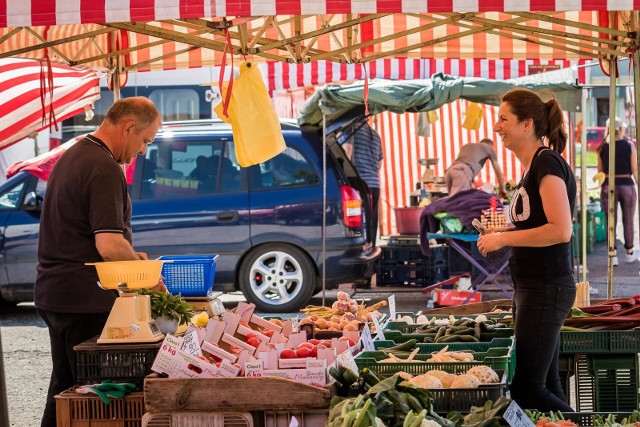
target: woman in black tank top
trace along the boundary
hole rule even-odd
[[[572,215],[575,207],[576,187],[575,178],[569,166],[561,156],[566,144],[567,136],[564,130],[563,114],[556,100],[552,99],[545,103],[533,92],[523,89],[516,89],[506,93],[503,97],[494,131],[500,136],[506,148],[513,151],[522,164],[525,172],[514,193],[509,211],[514,228],[507,230],[496,230],[479,238],[478,249],[484,255],[507,246],[512,248],[509,265],[514,284],[513,308],[516,348],[516,368],[514,377],[510,385],[511,397],[523,408],[544,411],[572,412],[560,382],[558,366],[561,327],[575,300],[575,281],[572,274],[570,241],[572,233]]]

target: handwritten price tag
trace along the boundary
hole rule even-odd
[[[375,349],[371,332],[368,322],[364,327],[361,334],[361,339],[363,346],[363,350],[366,351],[374,351]]]
[[[512,401],[508,408],[506,410],[503,417],[511,427],[535,427],[535,425],[528,417],[516,402]]]
[[[396,308],[395,295],[390,295],[388,299],[389,311],[390,320],[395,320],[396,316]]]
[[[385,338],[382,326],[380,324],[377,317],[375,316],[372,317],[376,332],[378,341],[379,340],[385,340]]]

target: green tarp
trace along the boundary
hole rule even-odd
[[[543,95],[545,91],[554,96],[559,102],[563,109],[570,111],[579,111],[581,103],[581,88],[576,84],[576,69],[565,69],[517,79],[505,80],[495,80],[480,78],[461,78],[438,73],[428,80],[405,80],[401,81],[383,80],[369,80],[368,101],[369,112],[374,114],[386,111],[398,113],[436,110],[443,105],[461,98],[473,102],[499,106],[501,95],[510,89],[518,87],[528,88]],[[356,106],[363,106],[364,81],[358,81],[350,85],[329,85],[318,89],[303,105],[298,121],[299,125],[321,125],[323,113],[329,116],[337,117]]]

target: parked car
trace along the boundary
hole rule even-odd
[[[587,133],[586,137],[587,141],[587,151],[595,151],[602,141],[604,137],[605,127],[587,127]]]
[[[322,133],[319,128],[302,128],[289,121],[281,122],[287,149],[269,161],[247,168],[240,168],[236,160],[231,127],[221,122],[169,123],[160,131],[144,157],[137,157],[129,192],[133,202],[132,223],[135,249],[148,253],[150,258],[165,255],[198,254],[219,254],[214,289],[224,291],[239,290],[263,312],[285,312],[297,310],[322,288],[321,273],[326,258],[326,287],[330,289],[341,283],[366,282],[374,273],[380,249],[366,246],[365,224],[370,214],[368,190],[332,134],[328,138],[326,162],[326,207],[323,206]],[[0,187],[0,217],[1,243],[0,297],[6,304],[32,300],[36,268],[40,205],[47,183],[26,171],[20,171]],[[323,257],[323,212],[326,212],[326,257]]]

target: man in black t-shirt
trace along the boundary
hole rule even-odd
[[[41,426],[56,426],[55,396],[76,384],[76,357],[73,347],[99,334],[102,330],[117,295],[117,291],[104,291],[97,286],[98,277],[95,268],[84,263],[91,262],[146,259],[146,254],[133,251],[130,222],[131,206],[122,165],[131,163],[138,154],[144,155],[148,144],[152,142],[161,125],[161,115],[151,101],[142,97],[120,99],[111,107],[99,129],[78,142],[64,153],[57,162],[49,178],[43,205],[40,225],[37,276],[34,290],[36,309],[49,328],[53,369]],[[165,289],[163,284],[159,283],[157,290]]]

